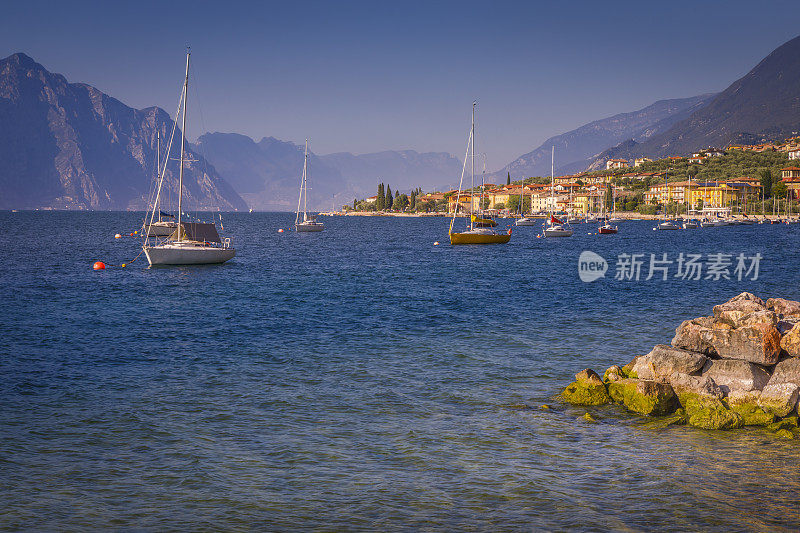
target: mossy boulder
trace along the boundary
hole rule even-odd
[[[574,405],[604,405],[612,402],[605,385],[597,374],[588,368],[576,374],[576,381],[567,386],[562,393],[562,397],[565,401]]]
[[[617,381],[620,379],[627,377],[621,367],[617,365],[613,365],[605,371],[603,376],[602,381],[606,383],[613,381]]]
[[[785,417],[793,412],[798,402],[798,398],[800,394],[800,387],[793,383],[777,383],[775,384],[769,384],[764,388],[759,397],[758,404],[765,412],[772,413],[779,417]]]
[[[687,416],[687,421],[690,426],[706,429],[735,429],[743,426],[744,422],[741,416],[727,407],[720,399],[696,394],[686,393],[685,398],[681,401]]]
[[[780,437],[781,438],[788,439],[790,440],[795,438],[794,434],[789,430],[785,429],[781,429],[776,432],[776,436]]]
[[[730,409],[741,417],[744,425],[747,426],[765,426],[774,422],[775,418],[774,414],[766,412],[755,404],[742,403],[744,404],[731,405]]]
[[[675,411],[678,402],[673,390],[669,384],[652,381],[626,378],[617,381],[608,383],[608,392],[613,400],[624,405],[628,410],[650,416],[660,416],[669,414]]]
[[[793,421],[789,419],[783,419],[768,425],[767,428],[773,431],[786,430],[791,430],[797,427],[796,421]]]

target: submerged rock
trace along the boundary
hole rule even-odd
[[[705,429],[735,429],[743,426],[744,422],[741,416],[736,412],[728,408],[720,399],[691,393],[686,393],[681,402],[686,412],[688,424],[694,427]]]
[[[743,360],[763,365],[771,365],[778,362],[781,348],[781,337],[777,327],[773,324],[762,323],[749,325],[733,329],[726,329],[716,328],[712,329],[710,342],[717,354],[724,358]]]
[[[672,413],[677,408],[677,400],[670,384],[646,380],[624,378],[608,384],[608,392],[613,400],[624,405],[629,410],[645,415],[658,416]]]
[[[759,407],[758,402],[760,395],[760,391],[732,391],[726,399],[729,408],[741,416],[745,426],[762,426],[767,425],[775,421],[775,414],[768,413]]]
[[[770,379],[769,373],[761,367],[750,362],[730,359],[722,359],[718,360],[708,359],[702,372],[703,376],[713,379],[726,395],[733,391],[750,391],[763,389]]]
[[[576,374],[576,381],[566,387],[562,394],[563,399],[569,403],[576,405],[604,405],[612,402],[605,385],[597,374],[590,369],[586,369]]]
[[[800,392],[800,387],[793,383],[774,383],[764,387],[758,400],[758,404],[765,412],[774,414],[779,417],[785,417],[794,411],[797,405]]]

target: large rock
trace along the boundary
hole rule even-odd
[[[678,398],[681,404],[684,404],[684,396],[693,395],[719,399],[723,398],[724,394],[721,388],[716,384],[712,378],[705,376],[695,376],[684,373],[675,372],[669,376],[669,382]]]
[[[653,372],[655,378],[662,378],[667,379],[674,373],[692,374],[701,371],[705,364],[707,359],[703,354],[663,344],[655,346],[651,352],[645,356]]]
[[[767,309],[765,303],[761,299],[750,293],[744,292],[732,298],[723,304],[718,305],[713,308],[714,318],[718,321],[727,323],[734,327],[738,327],[743,319],[748,315],[759,311],[763,311]]]
[[[714,317],[702,317],[685,321],[676,329],[676,333],[671,342],[672,346],[709,355],[715,353],[713,347],[710,342],[711,336],[711,331],[714,321]]]
[[[774,384],[768,384],[762,391],[758,401],[759,406],[767,413],[771,413],[779,417],[785,417],[794,411],[798,402],[798,396],[800,393],[800,387],[793,383],[776,383]]]
[[[800,386],[800,359],[790,358],[778,363],[775,367],[772,375],[767,385],[783,383],[791,383]]]
[[[777,326],[779,331],[782,336],[787,334],[792,328],[800,322],[800,316],[793,316],[789,317],[786,317],[778,321]]]
[[[769,298],[766,303],[766,307],[782,317],[800,317],[800,302],[779,298]]]
[[[761,391],[733,391],[727,396],[726,401],[730,409],[738,414],[742,418],[744,426],[764,426],[772,423],[775,419],[775,415],[764,411],[758,404]]]
[[[612,402],[605,385],[597,374],[590,369],[586,369],[576,374],[576,381],[567,386],[562,393],[562,398],[567,402],[576,405],[604,405]]]
[[[745,391],[762,390],[769,380],[771,376],[766,370],[759,366],[746,361],[727,359],[714,360],[708,359],[702,371],[702,376],[713,379],[726,395],[734,391]]]
[[[616,381],[625,377],[623,369],[617,365],[613,365],[604,372],[602,380],[604,382]]]
[[[612,399],[623,404],[629,410],[645,415],[664,415],[672,413],[677,407],[677,400],[670,384],[646,380],[625,378],[620,380],[608,383],[608,391]]]
[[[744,360],[763,365],[771,365],[777,363],[781,348],[780,344],[781,336],[776,326],[772,324],[754,324],[733,329],[713,328],[711,334],[711,344],[718,355],[724,358]]]
[[[720,399],[692,394],[688,394],[682,403],[686,413],[688,424],[695,427],[706,429],[735,429],[743,426],[744,422],[741,416],[737,413],[727,408]]]
[[[785,333],[781,339],[780,344],[781,349],[787,354],[793,357],[800,357],[800,323],[795,323],[789,331]]]

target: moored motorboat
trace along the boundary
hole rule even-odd
[[[614,234],[618,233],[618,227],[614,226],[609,223],[602,226],[598,228],[598,233],[601,234]]]
[[[676,230],[681,229],[679,225],[673,221],[669,220],[667,220],[657,225],[656,229],[659,230]]]
[[[531,226],[538,225],[539,221],[533,218],[525,217],[516,220],[515,225],[518,226]]]
[[[683,223],[683,228],[686,229],[695,229],[699,228],[699,222],[695,220],[691,219],[689,219]]]

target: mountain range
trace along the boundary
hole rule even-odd
[[[411,150],[382,152],[358,155],[343,152],[320,156],[309,150],[308,172],[310,189],[309,200],[315,209],[328,209],[332,204],[336,207],[351,203],[354,198],[363,198],[375,194],[378,182],[388,183],[394,190],[409,190],[421,185],[433,186],[453,183],[461,170],[461,161],[446,153],[421,153]],[[233,133],[209,133],[201,136],[193,147],[211,162],[251,207],[261,210],[295,210],[303,164],[304,146],[266,136],[257,142],[244,135]]]
[[[52,73],[23,53],[17,53],[0,61],[0,197],[0,209],[53,207],[65,209],[140,209],[146,205],[154,183],[157,136],[166,139],[175,126],[168,113],[157,107],[135,109],[85,83],[69,83],[63,75]],[[800,36],[780,46],[744,76],[720,93],[657,102],[644,108],[595,121],[550,139],[490,176],[490,181],[502,181],[509,172],[513,178],[548,175],[551,146],[555,146],[559,174],[602,167],[607,159],[685,155],[704,147],[782,139],[800,131]],[[303,162],[303,146],[267,136],[258,141],[236,133],[206,133],[189,147],[184,179],[186,203],[192,208],[294,210]],[[357,155],[346,153],[319,155],[310,150],[309,164],[312,206],[317,210],[337,206],[374,194],[378,182],[389,183],[394,190],[429,189],[454,184],[461,171],[461,161],[449,154],[406,150]],[[164,182],[173,199],[177,188],[177,162],[170,160]]]
[[[677,122],[665,131],[656,134],[641,142],[631,139],[600,154],[589,167],[599,169],[609,158],[628,158],[647,156],[652,158],[686,154],[708,147],[723,147],[729,144],[749,144],[768,141],[776,141],[800,133],[800,37],[796,37],[780,46],[761,61],[754,68],[685,119]]]
[[[144,208],[155,179],[157,132],[164,140],[171,133],[174,122],[161,108],[134,109],[86,84],[69,82],[61,75],[51,73],[24,53],[17,53],[0,61],[0,191],[0,208],[125,209]],[[206,160],[190,151],[184,178],[186,205],[196,209],[216,207],[223,209],[245,209],[246,203]],[[176,192],[178,163],[170,161],[165,178],[165,187]],[[176,139],[181,137],[178,129]]]
[[[641,142],[664,131],[706,105],[715,95],[710,93],[698,96],[678,99],[662,100],[636,111],[619,114],[589,123],[571,131],[549,138],[536,149],[519,157],[494,174],[492,178],[501,179],[509,173],[515,178],[534,176],[548,176],[551,170],[551,147],[555,147],[556,172],[560,174],[582,171],[604,150],[621,142],[631,139]]]

